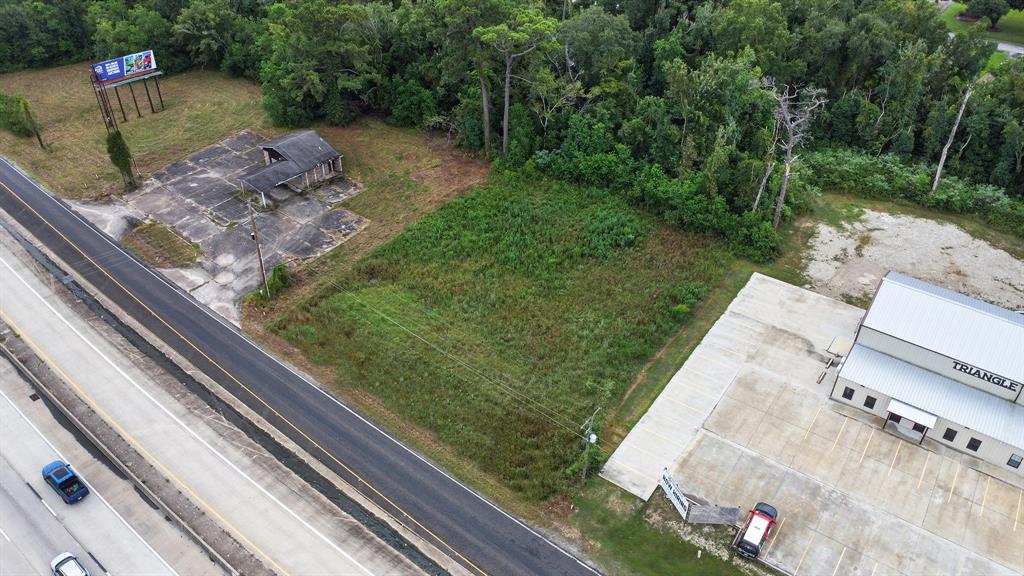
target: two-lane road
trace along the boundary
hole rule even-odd
[[[593,574],[594,570],[442,471],[397,440],[260,349],[218,317],[139,262],[7,162],[0,160],[0,206],[75,271],[185,358],[333,470],[398,521],[473,573],[496,575],[555,574]]]

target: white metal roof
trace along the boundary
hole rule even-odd
[[[1024,407],[874,350],[857,344],[846,359],[838,375],[899,401],[1017,447],[1024,448]]]
[[[863,325],[907,342],[1018,382],[1024,382],[1024,315],[894,272],[889,272],[884,278],[864,319]]]
[[[893,398],[889,401],[888,412],[907,418],[914,422],[922,425],[928,428],[934,428],[936,423],[937,418],[935,415],[899,401]]]
[[[756,545],[760,545],[762,539],[770,524],[770,521],[763,516],[755,514],[751,519],[750,523],[743,537],[743,540]]]

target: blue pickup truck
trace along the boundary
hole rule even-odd
[[[71,469],[70,465],[58,460],[46,465],[42,470],[42,475],[47,484],[68,504],[72,504],[81,500],[90,493],[87,486]]]

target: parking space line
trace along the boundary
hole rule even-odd
[[[992,477],[987,475],[987,479],[980,508],[979,509],[979,516],[983,515],[984,508],[987,501],[987,495],[991,481]]]
[[[816,532],[812,532],[812,537],[806,546],[796,567],[793,574],[796,576],[799,572],[801,566],[805,558],[807,552],[813,543],[816,536]]]
[[[1024,489],[1021,489],[1019,493],[1017,508],[1015,513],[1014,526],[1014,532],[1016,531],[1019,520],[1019,516],[1020,512],[1022,496],[1024,496]]]
[[[900,451],[902,444],[901,438],[898,442],[898,445],[891,462],[890,467],[887,473],[887,478],[891,474],[896,460]]]
[[[831,448],[829,452],[831,453],[837,445],[839,439],[844,431],[845,427],[849,420],[849,417],[844,417],[843,423],[838,434],[837,435]]]
[[[845,554],[845,552],[847,548],[845,545],[844,547],[839,558],[832,574],[832,576],[836,576],[839,567],[842,561]]]
[[[949,494],[947,498],[947,503],[951,501],[951,499],[958,477],[961,465],[961,461],[957,459],[957,467],[950,489]]]
[[[767,548],[765,554],[766,558],[770,552],[775,542],[785,523],[786,517],[783,517],[779,524],[778,528],[772,538],[772,539]]]
[[[0,533],[7,542],[11,542],[11,540],[7,534],[1,529],[0,528]]]
[[[877,560],[873,568],[870,576],[874,576],[878,566],[879,562]]]
[[[922,469],[917,486],[917,489],[920,489],[927,466],[929,462],[931,453],[929,450],[926,454],[926,461]]]
[[[820,412],[822,408],[820,405],[814,416],[811,423],[806,430],[802,440],[806,440],[806,438],[810,431],[813,427]]]
[[[862,463],[865,456],[868,448],[873,437],[873,435],[876,429],[872,428],[868,439],[863,450],[860,458],[859,463]]]

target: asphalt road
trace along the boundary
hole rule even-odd
[[[0,575],[49,575],[49,562],[60,553],[71,552],[94,574],[115,573],[123,574],[174,575],[174,571],[105,500],[96,485],[84,478],[93,493],[74,505],[66,505],[42,479],[40,472],[43,465],[56,459],[65,459],[4,393],[0,391],[0,437],[7,439],[0,444]],[[0,378],[18,378],[10,364],[0,359]],[[81,469],[73,461],[72,466],[84,477]]]
[[[143,265],[4,160],[0,162],[0,207],[84,278],[189,361],[346,480],[393,517],[475,574],[506,575],[544,574],[559,575],[595,573],[591,568],[438,468],[339,401],[274,359],[229,325]]]

